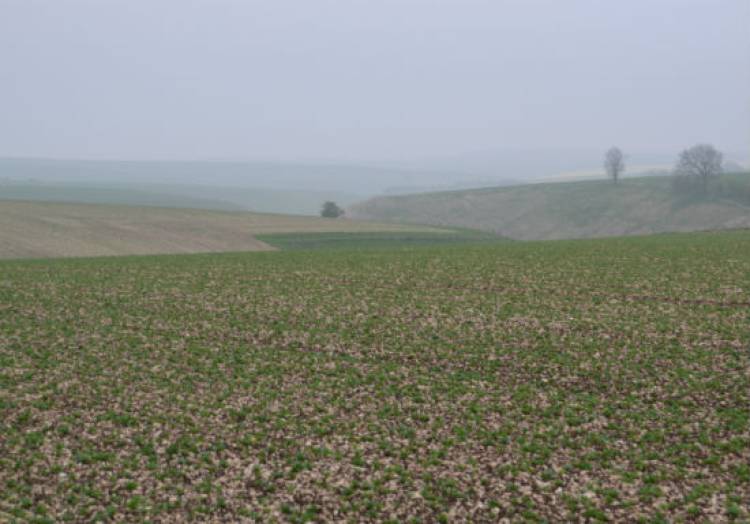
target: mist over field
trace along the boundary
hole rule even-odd
[[[632,166],[670,167],[680,149],[698,142],[711,142],[735,162],[748,163],[750,138],[750,5],[742,0],[675,0],[612,2],[535,0],[531,1],[450,0],[318,1],[92,1],[1,0],[0,13],[0,158],[200,162],[157,168],[128,165],[100,169],[56,167],[33,177],[110,182],[150,182],[331,190],[362,195],[391,191],[500,184],[601,168],[601,153],[614,143],[623,148]],[[0,179],[27,177],[27,172],[2,162]],[[206,161],[251,162],[251,167],[205,165]]]

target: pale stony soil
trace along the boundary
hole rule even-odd
[[[0,258],[34,258],[84,256],[160,254],[240,251],[262,251],[273,250],[271,246],[255,238],[258,234],[281,233],[403,231],[428,230],[427,228],[360,222],[343,219],[334,220],[299,216],[149,207],[137,207],[110,205],[0,201]]]
[[[576,242],[516,243],[390,251],[330,251],[0,262],[0,522],[68,522],[748,522],[750,503],[750,238],[749,232]]]

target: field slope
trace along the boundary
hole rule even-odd
[[[153,254],[270,250],[275,248],[255,237],[259,234],[340,232],[432,231],[427,228],[284,215],[169,208],[41,202],[0,201],[0,258],[32,258],[78,256]]]
[[[593,181],[541,184],[375,198],[351,207],[349,215],[361,219],[470,228],[493,232],[509,238],[525,240],[581,238],[750,227],[750,174],[725,175],[713,183],[707,197],[674,193],[671,177],[649,177],[626,179],[616,186],[607,181]]]
[[[739,231],[597,240],[428,247],[411,250],[333,250],[0,262],[0,520],[30,522],[453,522],[747,522],[750,496],[750,232]]]

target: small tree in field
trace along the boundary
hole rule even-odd
[[[608,177],[612,179],[616,185],[620,176],[625,169],[624,156],[621,150],[616,147],[611,147],[605,154],[605,159],[604,166]]]
[[[322,217],[329,218],[338,218],[344,214],[344,210],[338,206],[335,202],[331,201],[326,201],[323,205],[320,213]]]
[[[681,152],[674,171],[676,176],[688,179],[700,180],[705,193],[707,189],[708,180],[721,174],[722,170],[723,154],[709,144],[699,144]]]

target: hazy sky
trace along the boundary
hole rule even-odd
[[[673,150],[704,140],[726,149],[747,149],[750,142],[750,0],[73,0],[0,0],[0,155],[105,158],[299,158],[378,159],[442,155],[494,148],[574,147],[601,148],[617,143],[626,149]]]

